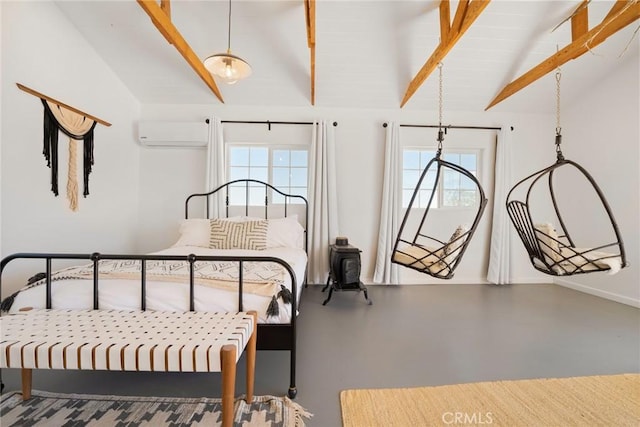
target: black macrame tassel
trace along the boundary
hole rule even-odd
[[[0,302],[0,311],[3,312],[8,312],[13,304],[16,296],[18,295],[19,291],[18,291],[6,298]]]
[[[92,167],[94,163],[93,150],[94,146],[93,139],[93,131],[95,124],[90,130],[84,137],[84,156],[83,161],[84,183],[84,187],[83,196],[86,198],[87,195],[89,195],[89,175],[92,171]]]
[[[47,161],[47,165],[51,170],[51,189],[55,196],[58,196],[58,130],[59,132],[58,124],[48,107],[45,100],[42,100],[44,107],[43,134],[43,155]]]
[[[279,307],[276,296],[273,296],[271,301],[266,311],[267,317],[271,317],[280,315],[279,314]]]
[[[292,294],[290,290],[288,289],[283,285],[281,285],[281,289],[279,293],[278,292],[278,297],[282,299],[285,304],[290,304],[292,301]]]

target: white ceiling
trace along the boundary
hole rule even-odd
[[[316,4],[316,107],[398,108],[410,81],[440,42],[438,1],[397,1],[319,0]],[[567,22],[555,31],[550,31],[579,5],[580,1],[537,1],[493,0],[444,60],[444,110],[482,111],[503,87],[571,41],[571,23]],[[136,1],[56,1],[59,8],[142,103],[193,104],[219,104],[218,100],[172,45],[168,44]],[[249,62],[254,70],[251,77],[232,86],[218,83],[227,106],[310,106],[310,70],[303,1],[260,0],[256,1],[232,0],[231,48],[233,52]],[[588,53],[562,67],[562,103],[567,106],[625,60],[638,62],[639,50],[636,21]],[[227,42],[228,1],[172,1],[172,21],[200,58],[225,51]],[[555,112],[555,80],[553,72],[491,109],[496,111]],[[404,109],[437,109],[437,74],[436,70],[408,102]],[[589,28],[600,23],[614,2],[593,0],[589,6]],[[458,1],[451,1],[452,18]]]

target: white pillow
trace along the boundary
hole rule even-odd
[[[534,224],[535,235],[543,255],[545,257],[545,261],[552,265],[563,260],[560,250],[557,233],[555,227],[549,223]]]
[[[210,229],[210,219],[186,219],[181,222],[179,229],[180,236],[177,242],[171,247],[192,246],[209,248]]]
[[[298,215],[292,215],[286,218],[272,219],[268,219],[267,240],[266,247],[268,248],[281,247],[304,248],[304,229],[298,221]]]

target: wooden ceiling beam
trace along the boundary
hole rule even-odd
[[[450,18],[450,4],[449,0],[442,0],[439,5],[440,19],[440,24],[441,40],[446,40],[448,39],[451,27]]]
[[[589,0],[584,0],[581,4],[578,9],[571,18],[572,41],[576,40],[586,33],[588,32],[588,6]]]
[[[166,14],[169,19],[171,19],[171,5],[170,0],[161,0],[160,7],[162,11]]]
[[[160,32],[178,51],[192,68],[211,90],[218,99],[224,103],[222,96],[211,74],[207,71],[202,62],[171,21],[169,16],[162,9],[155,0],[137,0],[138,3],[150,18],[153,23]]]
[[[311,104],[315,106],[315,68],[316,26],[316,0],[304,0],[307,36],[307,43],[310,50],[310,90]]]
[[[602,22],[559,51],[549,57],[512,82],[506,85],[487,107],[485,111],[531,84],[540,78],[569,61],[577,58],[606,40],[609,37],[640,18],[640,3],[633,0],[620,0],[612,7],[618,12],[609,14]],[[620,3],[625,3],[620,8]]]
[[[415,93],[437,66],[454,46],[492,0],[460,0],[452,23],[446,39],[443,38],[432,54],[422,67],[410,82],[401,104],[401,109]],[[443,23],[443,13],[441,8],[440,22]],[[440,4],[442,8],[442,3],[448,0],[442,0]]]

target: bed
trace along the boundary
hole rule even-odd
[[[10,262],[21,259],[40,259],[44,261],[44,271],[34,275],[24,287],[2,301],[2,311],[13,313],[24,307],[45,308],[177,311],[219,311],[230,312],[256,310],[258,314],[258,332],[257,349],[262,350],[287,350],[290,354],[290,378],[288,394],[293,399],[297,392],[295,381],[296,341],[296,319],[302,288],[306,284],[308,203],[304,197],[285,193],[266,183],[251,179],[231,181],[207,193],[192,194],[185,200],[185,218],[180,227],[180,238],[171,247],[146,255],[100,254],[61,254],[19,253],[8,256],[0,263],[0,290],[3,270]],[[77,265],[55,270],[52,265],[63,260],[85,260]],[[203,213],[193,217],[194,210]],[[254,206],[257,199],[262,206]]]

